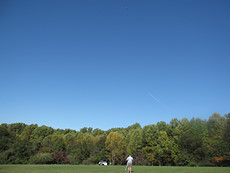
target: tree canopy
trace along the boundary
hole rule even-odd
[[[208,120],[203,120],[199,118],[193,118],[189,121],[186,117],[179,121],[177,118],[172,119],[169,124],[163,121],[156,124],[147,125],[142,128],[139,123],[134,124],[126,128],[114,128],[104,131],[98,128],[94,129],[90,127],[84,127],[79,131],[68,129],[54,129],[50,127],[33,124],[27,125],[23,123],[18,123],[8,124],[4,123],[0,125],[0,163],[3,164],[21,163],[48,164],[54,163],[59,164],[95,164],[102,160],[105,160],[112,164],[125,164],[126,157],[130,154],[134,157],[134,164],[141,165],[163,165],[194,166],[229,166],[230,154],[230,113],[222,116],[218,113],[213,113]]]

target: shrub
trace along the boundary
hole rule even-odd
[[[54,159],[50,153],[40,153],[38,154],[37,154],[30,159],[30,163],[37,164],[49,164],[54,163]]]
[[[76,165],[80,164],[79,160],[76,156],[72,155],[69,155],[67,156],[70,164],[72,164]]]
[[[4,164],[8,163],[7,155],[6,152],[2,152],[1,154],[0,152],[0,164]]]
[[[52,155],[55,161],[55,163],[60,164],[68,164],[69,162],[68,158],[67,157],[65,152],[63,151],[55,151]]]

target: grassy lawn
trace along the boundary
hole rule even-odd
[[[88,165],[90,166],[84,165],[0,165],[0,173],[12,173],[16,172],[19,173],[47,173],[45,172],[54,173],[125,173],[125,166],[108,166]],[[133,166],[133,173],[229,173],[230,171],[230,167],[168,167],[148,166]]]

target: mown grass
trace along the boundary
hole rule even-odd
[[[16,172],[17,173],[125,173],[125,166],[112,166],[84,165],[0,165],[0,173],[12,173]],[[229,173],[230,171],[230,167],[169,167],[149,166],[133,166],[133,173]]]

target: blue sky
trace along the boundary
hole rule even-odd
[[[230,74],[229,70],[230,60],[230,1],[226,0],[141,0],[76,0],[72,1],[56,0],[23,1],[1,0],[0,6],[0,123],[20,123],[44,125],[63,129],[68,128],[78,130],[83,127],[99,128],[105,130],[115,127],[126,127],[137,122],[143,126],[163,121],[169,123],[174,117],[179,119],[196,117],[207,119],[213,112],[218,112],[222,115],[230,112]]]

